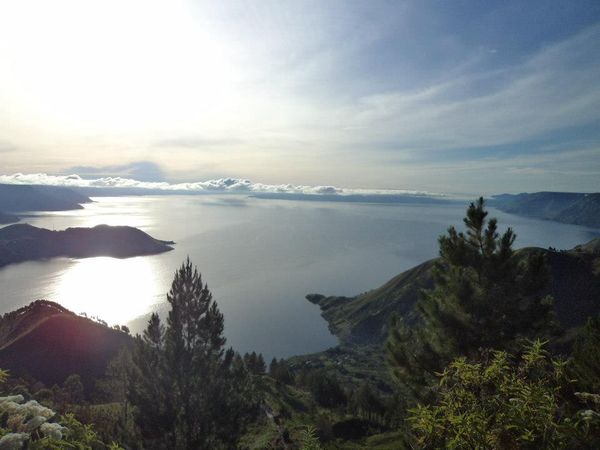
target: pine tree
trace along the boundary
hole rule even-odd
[[[320,405],[327,408],[335,408],[347,403],[347,396],[338,379],[334,374],[329,374],[323,368],[310,373],[307,379],[308,388],[316,402]]]
[[[257,357],[256,364],[255,373],[259,375],[261,375],[265,374],[266,370],[266,364],[263,356],[260,352]]]
[[[369,420],[381,420],[385,412],[385,407],[382,401],[377,394],[369,384],[364,381],[357,390],[353,392],[350,403],[353,410],[359,415]]]
[[[118,414],[114,427],[109,433],[120,442],[125,442],[129,436],[133,436],[131,417],[127,394],[132,366],[131,352],[128,347],[123,347],[113,359],[108,364],[105,378],[96,382],[97,389],[107,403],[115,403],[119,406],[114,412]]]
[[[272,378],[279,382],[286,384],[292,384],[294,380],[293,375],[286,360],[282,359],[278,361],[275,357],[270,364],[269,369],[269,373]]]
[[[419,394],[419,387],[426,386],[433,380],[432,375],[457,356],[473,357],[487,348],[507,349],[514,345],[519,338],[537,336],[546,332],[551,326],[553,319],[551,298],[542,297],[541,292],[547,279],[547,271],[543,254],[531,251],[525,259],[512,249],[516,236],[511,227],[499,235],[496,219],[488,219],[483,197],[476,202],[470,204],[464,222],[467,233],[459,232],[453,227],[449,228],[447,234],[439,237],[440,258],[433,268],[434,288],[423,292],[417,306],[421,322],[415,327],[409,327],[397,319],[392,319],[391,330],[387,346],[389,361],[395,376],[415,393]]]
[[[188,259],[176,273],[167,299],[171,307],[165,329],[156,313],[152,316],[142,338],[138,338],[133,356],[134,372],[129,390],[130,402],[137,408],[136,421],[146,444],[152,448],[195,449],[231,448],[243,430],[244,421],[251,419],[257,408],[254,390],[245,367],[233,364],[236,358],[232,349],[225,351],[224,324],[223,316],[201,276]]]
[[[158,449],[171,449],[171,443],[175,442],[175,427],[177,412],[175,403],[176,396],[172,389],[172,378],[165,360],[164,329],[157,314],[152,314],[147,327],[142,336],[137,335],[132,355],[132,365],[127,394],[130,404],[135,407],[134,412],[135,421],[141,435],[140,440],[148,447]]]
[[[255,375],[261,375],[265,374],[266,370],[266,366],[263,355],[260,353],[257,354],[254,350],[252,353],[244,353],[243,360],[245,365],[249,372]]]
[[[270,365],[269,366],[269,374],[274,378],[275,378],[274,374],[276,373],[279,367],[279,364],[277,358],[274,357],[271,361]]]

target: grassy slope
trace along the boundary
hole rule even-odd
[[[28,307],[18,310],[18,314],[6,314],[0,322],[0,367],[10,370],[13,375],[29,374],[49,386],[61,382],[70,374],[77,373],[81,375],[84,383],[89,383],[94,378],[104,375],[107,362],[114,357],[120,348],[131,343],[131,339],[128,335],[74,314],[57,305],[46,302],[36,302]]]
[[[328,322],[331,330],[345,344],[371,345],[384,343],[387,333],[387,324],[392,312],[411,321],[414,317],[414,306],[419,297],[420,289],[432,287],[432,279],[431,270],[435,260],[430,260],[395,277],[379,288],[351,298],[343,297],[327,297],[311,294],[307,298],[321,307],[323,316]],[[551,274],[551,278],[546,293],[554,297],[557,316],[563,327],[581,326],[589,316],[600,312],[600,238],[586,244],[567,251],[553,251],[537,248],[520,249],[519,254],[524,256],[530,252],[542,252],[546,255]]]
[[[431,270],[435,260],[430,260],[398,275],[380,287],[351,298],[345,297],[325,297],[313,294],[306,297],[311,301],[319,305],[323,316],[328,322],[331,331],[343,342],[351,344],[381,344],[387,335],[386,326],[391,314],[395,313],[410,320],[413,314],[413,307],[419,297],[420,290],[432,286]]]

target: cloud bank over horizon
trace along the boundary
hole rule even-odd
[[[320,196],[354,196],[387,197],[400,196],[442,198],[446,197],[446,194],[415,190],[341,188],[333,186],[316,186],[285,184],[272,185],[272,184],[254,183],[247,179],[225,178],[194,182],[181,183],[151,182],[119,177],[83,178],[77,174],[63,175],[51,175],[42,173],[30,174],[17,173],[10,175],[0,175],[0,184],[54,186],[80,188],[121,189],[144,190],[156,193],[195,193],[199,194],[208,193],[286,194],[293,195]]]

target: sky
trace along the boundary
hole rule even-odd
[[[272,1],[38,0],[0,0],[0,175],[24,174],[77,175],[84,178],[123,177],[146,182],[180,183],[233,178],[271,185],[330,186],[363,189],[399,189],[434,192],[483,194],[548,190],[600,192],[600,1],[538,1]]]

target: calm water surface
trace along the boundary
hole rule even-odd
[[[337,343],[320,316],[318,308],[303,299],[307,293],[316,292],[333,295],[353,295],[378,286],[400,272],[437,255],[437,237],[451,224],[460,225],[466,205],[386,205],[269,200],[230,195],[178,196],[97,198],[82,210],[35,214],[22,220],[38,227],[54,229],[102,224],[135,226],[160,239],[176,241],[175,250],[161,255],[125,259],[93,258],[78,260],[63,258],[12,265],[0,270],[0,312],[7,312],[41,297],[55,301],[72,310],[103,318],[110,324],[129,323],[137,332],[144,326],[146,314],[154,310],[165,311],[164,303],[174,272],[187,256],[197,265],[224,314],[228,343],[240,351],[257,350],[269,358],[319,351]],[[511,225],[517,232],[517,246],[570,248],[600,235],[598,230],[508,215],[492,209],[502,228]]]

